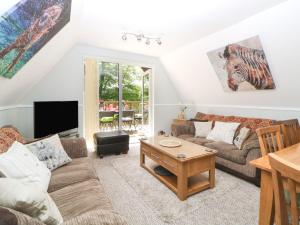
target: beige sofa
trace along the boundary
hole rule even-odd
[[[68,155],[72,158],[72,162],[53,171],[52,174],[48,191],[59,209],[64,221],[63,225],[124,225],[128,223],[117,213],[113,209],[111,202],[107,197],[103,188],[93,168],[90,160],[87,155],[86,141],[82,138],[71,138],[69,139],[61,139],[62,144]],[[15,225],[43,225],[43,223],[13,210],[0,207],[0,223],[6,221],[10,221],[11,225],[15,224],[11,222],[16,221]]]
[[[241,124],[237,130],[236,135],[238,134],[240,128],[247,127],[251,129],[251,134],[244,144],[240,151],[235,145],[222,142],[217,142],[209,140],[203,138],[195,137],[195,129],[193,121],[188,121],[184,124],[179,125],[177,124],[172,124],[172,135],[186,140],[201,145],[217,150],[216,167],[229,173],[258,185],[260,184],[260,171],[248,163],[252,160],[261,157],[259,142],[255,130],[260,127],[264,127],[272,125],[275,121],[274,120],[266,119],[251,118],[232,116],[226,116],[210,114],[199,113],[195,116],[194,120],[203,121],[212,121],[233,122],[237,122]]]

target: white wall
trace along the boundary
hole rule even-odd
[[[237,24],[192,43],[182,47],[162,57],[161,60],[173,82],[175,87],[179,92],[184,104],[189,104],[193,114],[197,111],[205,111],[224,114],[234,114],[260,117],[285,118],[295,117],[300,118],[300,102],[298,98],[300,94],[300,70],[299,66],[300,38],[300,0],[290,0],[275,7],[256,15]],[[232,93],[224,92],[220,83],[207,56],[207,52],[224,46],[227,44],[240,41],[256,35],[259,35],[277,86],[276,90],[245,92],[234,92]]]
[[[161,129],[169,131],[170,126],[172,119],[178,114],[178,107],[170,106],[165,104],[177,104],[180,100],[172,84],[157,58],[135,54],[109,50],[79,44],[74,46],[50,72],[36,85],[27,94],[19,103],[19,107],[17,109],[17,116],[23,119],[15,120],[6,120],[9,122],[14,124],[20,129],[22,133],[29,137],[33,136],[33,110],[32,105],[34,101],[67,100],[78,100],[80,105],[79,110],[79,129],[82,135],[83,131],[83,104],[84,76],[83,59],[86,57],[92,57],[101,58],[124,61],[144,65],[152,66],[154,69],[153,79],[154,87],[154,131],[156,132]],[[0,121],[1,119],[1,112],[0,114]]]

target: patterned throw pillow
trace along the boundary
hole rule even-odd
[[[59,210],[47,191],[42,189],[38,186],[32,183],[23,182],[18,179],[4,178],[0,178],[0,206],[13,209],[23,213],[42,222],[47,225],[58,225],[63,223],[63,219]],[[15,219],[10,215],[10,219],[15,222]],[[0,225],[1,223],[1,218],[0,219]]]
[[[12,127],[4,127],[0,128],[0,133],[4,133],[7,136],[15,141],[18,141],[20,143],[25,144],[26,142],[22,135],[20,134],[16,128]]]
[[[37,158],[45,164],[51,171],[66,164],[71,162],[72,160],[67,154],[64,149],[62,145],[58,135],[55,135],[48,138],[43,139],[26,145],[26,146],[33,154],[37,156]]]
[[[241,128],[239,133],[238,136],[235,137],[234,142],[234,143],[238,148],[239,149],[241,150],[245,141],[250,135],[251,134],[251,130],[248,128],[244,127],[242,128]]]
[[[2,132],[0,130],[0,154],[1,154],[7,151],[9,148],[14,142],[14,140]]]

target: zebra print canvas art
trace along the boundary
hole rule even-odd
[[[225,91],[243,91],[260,90],[275,89],[275,85],[267,60],[261,44],[261,42],[258,36],[253,37],[237,43],[227,45],[222,48],[208,52],[207,54],[214,69]]]

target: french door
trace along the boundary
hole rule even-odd
[[[126,130],[132,133],[137,133],[143,130],[149,129],[149,115],[150,83],[151,69],[149,68],[112,62],[101,61],[99,64],[99,122],[100,130],[106,131],[115,130]]]

